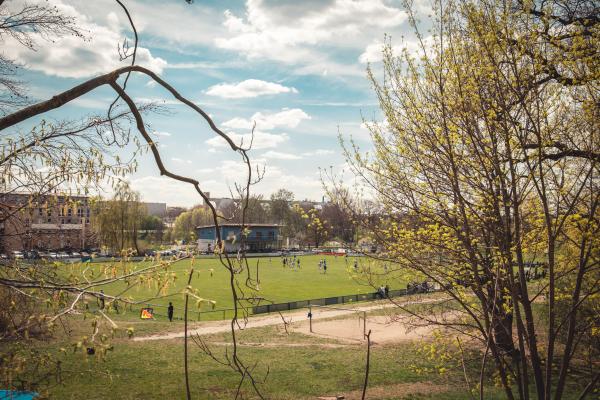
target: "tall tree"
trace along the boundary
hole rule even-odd
[[[305,243],[309,245],[313,245],[317,248],[324,243],[330,235],[331,228],[328,221],[323,218],[322,211],[312,207],[303,207],[297,204],[294,207],[294,211],[301,217],[304,226],[302,238]]]
[[[469,382],[476,382],[480,397],[484,399],[485,371],[490,360],[508,399],[528,399],[533,390],[537,399],[562,399],[573,359],[579,357],[577,342],[598,329],[598,320],[580,311],[597,309],[600,237],[599,190],[599,57],[600,23],[597,6],[589,1],[568,1],[532,2],[483,0],[437,2],[431,40],[426,42],[417,30],[421,46],[416,59],[406,50],[397,58],[389,41],[384,50],[384,78],[379,81],[372,70],[370,74],[386,123],[369,123],[375,149],[371,155],[362,155],[354,145],[344,147],[355,172],[373,189],[385,212],[376,218],[362,218],[363,225],[385,250],[383,256],[401,267],[416,270],[438,284],[454,300],[416,313],[420,319],[480,341],[481,373]],[[544,280],[535,284],[528,282],[530,262],[542,261],[548,270]],[[596,371],[586,376],[592,388],[599,379]],[[539,302],[545,317],[537,315],[533,302]],[[410,21],[417,27],[413,12],[409,9]]]
[[[211,212],[207,209],[202,207],[198,207],[180,214],[176,219],[173,226],[173,233],[174,239],[183,240],[189,242],[195,239],[195,232],[197,226],[213,224]]]
[[[116,186],[115,194],[111,200],[96,200],[94,206],[92,223],[93,229],[97,232],[97,236],[101,245],[110,249],[119,254],[128,253],[130,249],[135,249],[136,254],[141,254],[138,244],[138,233],[141,229],[141,225],[146,215],[146,209],[140,201],[140,197],[139,193],[135,192],[125,183],[121,183]]]
[[[270,211],[269,209],[270,216],[273,222],[283,225],[288,220],[291,213],[291,204],[294,199],[294,193],[286,189],[282,188],[271,194],[270,199]]]

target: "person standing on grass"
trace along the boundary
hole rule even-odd
[[[168,314],[169,321],[172,322],[173,316],[174,308],[171,301],[170,303],[169,301],[169,305],[167,310]]]
[[[298,258],[297,261],[297,268],[300,269],[300,258]]]
[[[323,260],[323,270],[326,275],[327,269],[327,265],[325,260]]]
[[[99,301],[100,299],[100,309],[103,310],[104,310],[105,306],[105,298],[103,290],[100,290]]]

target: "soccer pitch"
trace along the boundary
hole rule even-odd
[[[252,277],[255,278],[258,263],[259,290],[256,295],[274,303],[375,292],[360,275],[354,272],[354,261],[357,260],[359,269],[369,269],[375,278],[373,283],[377,286],[388,284],[391,290],[405,288],[408,281],[406,274],[394,273],[384,273],[383,263],[364,257],[349,257],[326,255],[308,255],[296,257],[300,260],[300,268],[292,268],[283,265],[282,257],[264,257],[248,259]],[[175,308],[174,315],[176,319],[183,316],[184,298],[183,293],[193,261],[186,259],[172,263],[164,275],[176,278],[165,285],[157,279],[139,280],[130,280],[129,284],[121,282],[95,288],[98,290],[103,289],[107,295],[123,295],[137,301],[146,299],[160,317],[165,315],[167,303],[172,302]],[[217,258],[197,258],[193,262],[194,273],[191,284],[200,298],[215,302],[214,309],[230,309],[233,305],[231,294],[229,272],[222,266]],[[198,319],[198,311],[211,311],[214,306],[209,302],[199,302],[190,296],[190,319]],[[89,266],[96,274],[109,275],[113,269],[108,265]],[[251,291],[245,287],[246,272],[236,276],[240,286],[248,296]],[[152,265],[149,261],[127,264],[129,269],[139,269]],[[203,314],[200,319],[222,319],[223,313]],[[326,260],[327,266],[326,274],[319,268],[319,262],[322,258]],[[143,305],[134,306],[131,311],[138,312]],[[124,268],[117,263],[117,270]],[[92,302],[90,308],[96,308]]]

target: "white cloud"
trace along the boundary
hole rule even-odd
[[[86,40],[73,36],[67,36],[51,41],[45,41],[40,33],[30,33],[38,44],[37,51],[33,51],[21,45],[9,36],[2,43],[4,53],[9,55],[27,68],[33,70],[40,71],[48,75],[71,78],[83,78],[106,72],[130,63],[130,59],[120,61],[116,45],[122,43],[125,35],[129,33],[124,31],[125,27],[118,22],[118,18],[114,12],[106,13],[104,24],[96,23],[90,16],[83,14],[74,7],[66,4],[59,0],[55,0],[52,5],[57,7],[64,14],[75,18],[79,27],[88,34]],[[153,56],[147,48],[138,47],[136,63],[146,67],[160,74],[168,63],[164,59]]]
[[[364,63],[377,62],[382,60],[382,56],[384,45],[381,41],[377,40],[365,47],[365,51],[359,56],[359,62]]]
[[[404,41],[397,45],[392,45],[392,51],[394,55],[401,55],[405,49],[411,57],[416,57],[423,54],[423,49],[429,53],[433,50],[435,43],[433,36],[428,36],[423,39],[422,45],[418,39],[414,38]],[[364,63],[376,63],[382,61],[384,44],[379,40],[375,40],[365,48],[364,52],[359,57],[359,62]]]
[[[321,199],[322,185],[318,177],[305,175],[296,175],[287,171],[281,167],[270,165],[265,165],[266,160],[262,159],[255,159],[251,161],[253,166],[257,166],[260,170],[264,166],[264,174],[259,183],[251,188],[252,192],[256,194],[260,193],[265,194],[274,192],[278,189],[284,187],[289,187],[293,181],[293,189],[297,198]],[[245,165],[241,161],[233,160],[225,160],[215,169],[219,171],[220,180],[212,182],[207,181],[203,181],[209,191],[217,196],[221,195],[228,196],[230,190],[236,182],[243,184],[247,178],[247,170]]]
[[[240,118],[234,118],[223,123],[222,126],[233,129],[252,129],[252,128],[256,122],[256,129],[265,130],[271,130],[280,127],[295,128],[304,120],[309,120],[312,118],[302,110],[298,108],[288,109],[283,108],[280,112],[269,114],[265,114],[258,112],[248,119]]]
[[[280,152],[271,150],[262,154],[263,157],[270,159],[291,160],[297,160],[303,158],[300,156],[295,154]]]
[[[203,2],[198,1],[193,4],[187,4],[183,1],[143,0],[127,0],[126,5],[133,18],[140,36],[146,41],[152,41],[152,45],[167,48],[172,51],[180,51],[190,46],[212,44],[214,37],[225,33],[225,28],[213,22],[222,17],[222,12],[215,7],[209,7]],[[104,0],[85,1],[77,0],[60,0],[66,3],[75,5],[89,15],[93,15],[95,19],[105,23],[110,23],[107,13],[112,10],[116,15],[116,20],[129,31],[130,30],[126,15],[115,2]],[[152,40],[157,38],[161,40]]]
[[[156,131],[152,132],[154,135],[162,137],[168,137],[172,136],[171,133],[162,131]]]
[[[320,156],[333,154],[336,153],[332,150],[322,149],[315,149],[317,150],[302,153],[302,156],[308,157],[315,156]]]
[[[170,206],[191,206],[202,202],[201,198],[192,185],[174,180],[166,177],[154,176],[143,176],[145,177],[134,178],[130,179],[131,187],[140,193],[143,201],[154,202],[165,202]],[[201,188],[205,190],[205,183],[201,181]]]
[[[151,97],[153,98],[141,97],[136,97],[135,99],[136,103],[140,103],[149,104],[151,103],[161,105],[174,105],[187,107],[186,105],[182,103],[178,100],[173,98],[161,98],[155,97],[157,98]],[[196,103],[198,102],[193,102]]]
[[[266,159],[261,158],[251,160],[253,166],[260,169],[264,166],[264,175],[261,181],[251,189],[254,194],[260,193],[265,194],[272,193],[283,187],[289,188],[293,182],[293,190],[297,199],[320,199],[323,191],[321,182],[317,174],[298,175],[278,166],[266,165]],[[202,201],[191,185],[176,181],[165,177],[155,176],[143,176],[130,179],[132,188],[141,193],[143,201],[156,201],[165,202],[171,206],[184,206],[189,207]],[[239,160],[224,160],[214,166],[214,171],[209,174],[207,170],[204,176],[209,179],[200,179],[200,185],[202,190],[211,192],[213,197],[229,197],[231,190],[235,190],[234,183],[244,184],[247,177],[247,167]],[[205,169],[201,168],[194,172],[202,174]],[[257,170],[253,168],[253,173]]]
[[[172,161],[179,164],[191,164],[192,162],[191,160],[183,159],[176,157],[172,157],[171,160]]]
[[[294,87],[287,87],[277,83],[254,79],[248,79],[234,84],[224,83],[212,86],[206,91],[208,95],[231,99],[252,98],[264,95],[272,95],[284,93],[299,93]]]
[[[275,134],[259,131],[255,131],[253,137],[251,133],[245,134],[239,134],[232,132],[226,132],[235,143],[246,148],[252,144],[252,149],[259,150],[261,149],[274,148],[289,140],[289,136],[285,133],[279,134]],[[205,143],[214,148],[228,148],[229,146],[227,142],[220,136],[216,136],[207,140]]]
[[[358,1],[354,0],[341,0],[301,2],[289,1],[247,0],[245,18],[240,17],[228,10],[224,13],[225,19],[223,23],[230,35],[215,38],[216,47],[237,52],[251,59],[272,60],[288,64],[296,64],[304,66],[295,73],[356,75],[357,70],[355,65],[339,64],[332,62],[331,57],[324,49],[330,46],[362,49],[373,37],[382,37],[384,33],[399,28],[407,19],[407,15],[402,9],[389,5],[383,0]]]

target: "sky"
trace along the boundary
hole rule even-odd
[[[362,120],[380,119],[378,104],[366,71],[369,63],[377,74],[381,69],[382,44],[387,34],[395,48],[414,47],[407,16],[399,0],[253,0],[241,1],[219,0],[195,0],[191,5],[182,0],[125,0],[139,33],[138,63],[154,71],[209,114],[218,126],[238,142],[248,144],[255,123],[253,145],[249,154],[254,166],[265,172],[262,180],[252,188],[252,192],[268,197],[281,187],[293,191],[298,199],[320,200],[324,194],[319,169],[342,174],[348,170],[338,137],[355,140],[362,150],[370,149],[370,136]],[[7,38],[2,51],[22,65],[21,79],[27,83],[32,99],[44,100],[83,81],[128,63],[119,61],[118,45],[133,38],[126,16],[114,0],[48,0],[66,14],[74,17],[86,35],[84,39],[69,36],[51,42],[39,39],[37,51],[32,51]],[[198,115],[176,101],[162,88],[146,77],[133,74],[126,89],[137,103],[156,102],[168,108],[168,112],[148,115],[147,120],[167,167],[174,172],[196,178],[212,197],[229,197],[234,184],[245,181],[245,171],[239,159]],[[138,157],[139,170],[127,178],[145,201],[188,207],[201,202],[197,194],[188,185],[159,177],[158,169],[148,153]],[[75,118],[105,111],[115,96],[108,88],[100,88],[45,116],[50,119]],[[427,14],[427,5],[417,2],[417,11]],[[10,7],[25,3],[15,0]]]

